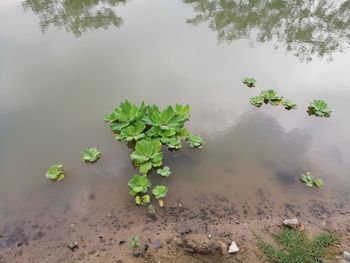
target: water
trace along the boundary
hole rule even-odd
[[[350,1],[288,1],[275,1],[271,4],[266,1],[183,1],[63,1],[40,1],[30,0],[22,2],[2,0],[0,6],[0,229],[19,224],[56,220],[66,225],[82,215],[97,220],[112,211],[121,211],[126,207],[134,213],[139,213],[128,195],[127,180],[135,172],[129,160],[130,149],[115,141],[103,117],[124,99],[137,103],[142,101],[163,105],[181,103],[191,104],[191,119],[187,127],[205,138],[206,144],[202,150],[183,149],[175,154],[167,152],[165,161],[173,170],[173,175],[165,180],[169,188],[167,203],[180,202],[194,209],[205,200],[228,202],[240,213],[248,217],[259,215],[310,214],[319,208],[322,214],[332,215],[348,211],[350,173],[350,125],[348,119],[350,96],[350,76],[348,72],[350,64]],[[257,109],[249,105],[249,98],[268,88],[274,88],[285,97],[298,103],[299,110],[290,112],[269,106]],[[307,105],[315,98],[327,100],[333,111],[331,119],[309,117],[306,113]],[[80,152],[83,148],[97,146],[102,152],[103,158],[93,166],[80,162]],[[325,180],[324,189],[308,189],[297,180],[305,170]],[[57,183],[49,182],[44,176],[48,166],[62,162],[66,175],[65,181]],[[258,81],[257,88],[249,89],[240,83],[245,76],[254,76]]]

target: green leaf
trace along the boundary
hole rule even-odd
[[[319,188],[323,187],[324,183],[322,179],[318,178],[316,179],[314,179],[313,182],[314,185]]]
[[[265,103],[270,103],[272,105],[278,105],[282,103],[283,99],[283,97],[279,96],[278,95],[276,91],[272,89],[268,89],[270,90],[264,90],[260,93],[260,97],[264,100]]]
[[[64,178],[63,165],[59,164],[58,165],[54,165],[50,166],[45,176],[50,180],[53,181],[59,181],[63,179]]]
[[[175,150],[182,148],[181,139],[182,138],[173,137],[171,138],[163,138],[161,139],[162,143],[167,145],[168,149],[177,149]]]
[[[101,153],[96,147],[92,147],[94,148],[85,149],[82,151],[81,152],[81,160],[85,162],[92,163],[93,163],[100,159],[101,155]]]
[[[156,186],[152,191],[152,192],[156,199],[164,198],[166,195],[168,191],[167,187],[166,187],[162,185],[158,186]]]
[[[146,205],[150,203],[150,195],[146,194],[148,195],[141,196],[143,197],[137,196],[135,198],[135,203],[138,205]]]
[[[318,117],[324,117],[329,118],[332,112],[332,110],[331,110],[326,102],[322,100],[315,100],[309,105],[308,110],[309,115],[314,115]]]
[[[258,82],[253,78],[251,77],[247,77],[243,79],[243,84],[244,84],[248,87],[250,88],[255,87],[256,82]]]
[[[296,103],[293,102],[289,100],[284,100],[282,104],[286,110],[298,109],[296,108],[298,108]]]
[[[260,96],[257,96],[250,98],[250,104],[257,107],[261,107],[264,101],[264,99]]]
[[[169,167],[167,166],[166,166],[162,168],[157,170],[157,173],[162,176],[165,177],[169,177],[171,173],[171,171]]]
[[[191,147],[200,148],[202,147],[204,140],[203,142],[203,138],[197,135],[195,135],[191,134],[188,138],[188,141]]]
[[[135,175],[128,181],[128,185],[130,190],[130,194],[133,195],[139,194],[142,193],[146,193],[151,184],[146,176]]]

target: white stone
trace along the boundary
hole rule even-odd
[[[235,242],[233,240],[231,244],[232,245],[230,245],[228,253],[233,254],[231,253],[236,253],[240,250],[239,249]]]
[[[343,258],[348,262],[350,262],[350,253],[348,251],[344,251],[343,254]]]
[[[291,227],[294,227],[299,225],[298,219],[296,218],[292,218],[294,219],[284,219],[283,221],[283,225]]]

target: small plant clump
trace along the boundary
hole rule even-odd
[[[279,245],[277,248],[271,244],[264,241],[259,237],[257,241],[257,246],[265,255],[270,262],[279,263],[310,263],[323,262],[322,258],[327,257],[331,257],[331,255],[327,255],[329,246],[339,243],[339,237],[333,233],[325,232],[318,235],[312,239],[308,238],[305,233],[291,228],[283,227],[279,233],[274,236]]]
[[[134,249],[132,250],[136,249],[141,248],[141,244],[139,236],[131,236],[130,235],[129,240],[128,246],[129,244],[129,249]]]
[[[243,84],[244,84],[248,87],[250,88],[255,87],[256,82],[258,82],[253,78],[251,77],[247,77],[243,79]]]
[[[297,109],[297,104],[289,100],[283,100],[283,97],[278,95],[278,94],[275,90],[271,89],[267,90],[262,90],[259,96],[255,96],[250,98],[250,104],[256,107],[260,107],[264,104],[262,103],[269,104],[275,106],[282,104],[286,110]]]
[[[326,102],[322,100],[315,100],[309,105],[308,110],[309,115],[314,115],[318,117],[324,117],[329,118],[332,112],[332,110],[331,110]]]
[[[55,182],[64,179],[63,165],[61,164],[57,164],[59,165],[54,165],[50,166],[45,176],[50,180]]]
[[[300,181],[307,185],[308,187],[312,187],[315,186],[319,188],[323,187],[324,183],[322,179],[318,178],[314,178],[311,174],[310,172],[306,172],[306,173],[300,176]]]
[[[82,151],[81,152],[81,160],[88,163],[93,163],[100,159],[101,155],[101,153],[96,147],[92,147],[94,148],[85,149]]]
[[[177,150],[183,147],[183,141],[187,141],[191,147],[197,148],[201,148],[204,142],[202,138],[189,132],[184,126],[185,122],[189,120],[190,116],[190,106],[177,104],[173,107],[168,105],[164,110],[160,110],[157,105],[145,105],[143,102],[139,107],[126,100],[119,105],[113,112],[105,117],[105,121],[110,123],[110,127],[115,136],[115,140],[126,142],[133,142],[134,150],[130,155],[132,162],[138,169],[140,175],[135,175],[129,180],[128,185],[130,190],[130,194],[135,197],[135,203],[139,205],[145,205],[151,202],[151,197],[147,193],[151,185],[147,176],[153,169],[157,168],[157,173],[164,177],[168,177],[171,173],[170,168],[163,165],[163,157],[162,146],[166,147],[170,150]],[[162,185],[155,187],[152,191],[155,198],[159,200],[159,204],[165,203],[160,199],[165,197],[168,191],[166,187]]]

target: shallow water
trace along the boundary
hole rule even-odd
[[[173,168],[173,175],[166,180],[169,190],[168,203],[181,202],[190,207],[196,207],[207,199],[227,201],[245,216],[284,214],[289,209],[291,214],[310,213],[315,205],[322,210],[319,214],[348,213],[350,173],[350,129],[348,104],[350,100],[350,53],[348,49],[350,42],[350,2],[294,1],[292,5],[275,0],[273,5],[266,1],[259,1],[255,4],[242,1],[229,1],[221,6],[217,2],[199,1],[79,1],[43,1],[29,0],[22,3],[5,0],[0,6],[0,227],[29,220],[40,220],[59,217],[66,223],[75,214],[93,217],[126,207],[133,210],[132,200],[128,195],[127,180],[134,172],[128,156],[131,151],[123,144],[115,141],[103,117],[124,99],[137,103],[141,101],[162,105],[184,103],[192,105],[191,120],[186,127],[205,138],[206,144],[202,150],[183,149],[176,153],[167,153],[165,162]],[[292,111],[267,106],[257,109],[249,105],[249,98],[268,88],[273,88],[286,97],[298,103],[300,110]],[[327,99],[334,113],[330,119],[310,118],[306,113],[307,104],[314,98]],[[80,162],[80,149],[96,145],[104,155],[99,162],[91,166]],[[325,180],[324,189],[308,189],[297,180],[305,170]],[[49,165],[63,163],[66,179],[55,184],[43,177]],[[248,89],[242,85],[242,79],[249,75],[259,80],[256,88]]]

